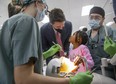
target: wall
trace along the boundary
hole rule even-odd
[[[113,0],[46,0],[47,3],[49,7],[49,11],[50,10],[54,8],[61,8],[63,10],[66,17],[66,19],[71,21],[73,25],[73,31],[79,30],[78,29],[79,27],[85,25],[83,26],[88,26],[88,16],[83,16],[82,18],[81,14],[81,11],[83,6],[88,5],[95,4],[93,5],[104,7],[104,9],[106,12],[107,17],[106,15],[106,22],[105,20],[106,24],[108,21],[114,21],[111,19],[115,16],[114,15],[112,4],[111,1]],[[8,18],[7,6],[8,4],[11,0],[0,0],[0,25],[2,25],[4,21]],[[42,23],[40,23],[40,26],[44,24]],[[113,27],[115,27],[114,25]]]
[[[1,27],[1,26],[6,19],[8,19],[8,17],[7,7],[8,3],[12,0],[0,0],[0,29]]]
[[[111,0],[46,0],[48,4],[50,10],[56,7],[57,8],[61,8],[64,12],[67,20],[70,20],[73,24],[73,31],[79,30],[77,29],[81,26],[88,26],[88,16],[83,16],[82,18],[81,13],[82,7],[87,5],[91,5],[93,4],[97,6],[104,7],[105,12],[106,10],[106,16],[107,14],[105,22],[107,23],[109,21],[113,21],[112,19],[114,16],[113,8],[112,5]]]

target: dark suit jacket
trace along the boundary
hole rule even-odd
[[[113,0],[113,7],[115,15],[116,17],[116,0]]]
[[[57,43],[54,30],[53,29],[51,24],[49,23],[44,24],[41,28],[40,28],[42,40],[42,45],[43,51],[45,51],[49,49],[53,44],[53,42]],[[65,25],[62,31],[61,36],[62,44],[63,42],[64,51],[67,52],[69,51],[69,37],[71,36],[72,30],[72,23],[68,21],[67,22],[66,20]]]

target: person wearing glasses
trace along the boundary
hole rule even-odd
[[[37,22],[41,21],[43,18],[45,14],[45,10],[46,6],[45,0],[12,0],[12,3],[15,4],[21,4],[22,6],[21,13],[14,15],[4,22],[0,35],[0,84],[84,84],[84,82],[87,84],[91,84],[93,77],[94,76],[89,73],[91,72],[80,73],[73,77],[67,78],[56,78],[44,76],[41,75],[42,70],[42,66],[40,64],[42,55],[41,40],[38,26]]]
[[[103,8],[96,6],[94,7],[90,10],[89,17],[89,26],[92,28],[87,32],[89,39],[89,40],[87,44],[89,49],[90,49],[91,54],[94,61],[94,65],[95,64],[93,68],[98,67],[100,67],[95,70],[96,73],[102,74],[101,71],[101,66],[100,68],[101,62],[101,58],[110,58],[110,57],[104,50],[104,45],[103,47],[105,38],[106,32],[105,34],[105,29],[104,29],[105,27],[107,28],[108,34],[112,39],[113,37],[113,32],[111,28],[109,27],[107,27],[104,25],[103,25],[105,18],[105,12]],[[107,68],[106,69],[106,75],[112,78],[114,78],[114,74],[113,67],[111,66]]]

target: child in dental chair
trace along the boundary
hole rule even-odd
[[[70,37],[69,42],[72,43],[73,47],[73,49],[69,51],[69,59],[73,62],[79,67],[77,71],[76,72],[76,73],[81,72],[85,72],[87,70],[91,70],[91,69],[94,65],[94,63],[88,48],[86,45],[86,44],[88,40],[88,36],[85,32],[81,31],[75,31],[77,32],[73,33],[74,34]],[[79,60],[76,59],[78,59],[81,58],[80,62],[82,63],[75,63]]]

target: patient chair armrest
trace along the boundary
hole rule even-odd
[[[116,65],[116,54],[111,58],[110,62],[112,65]]]

